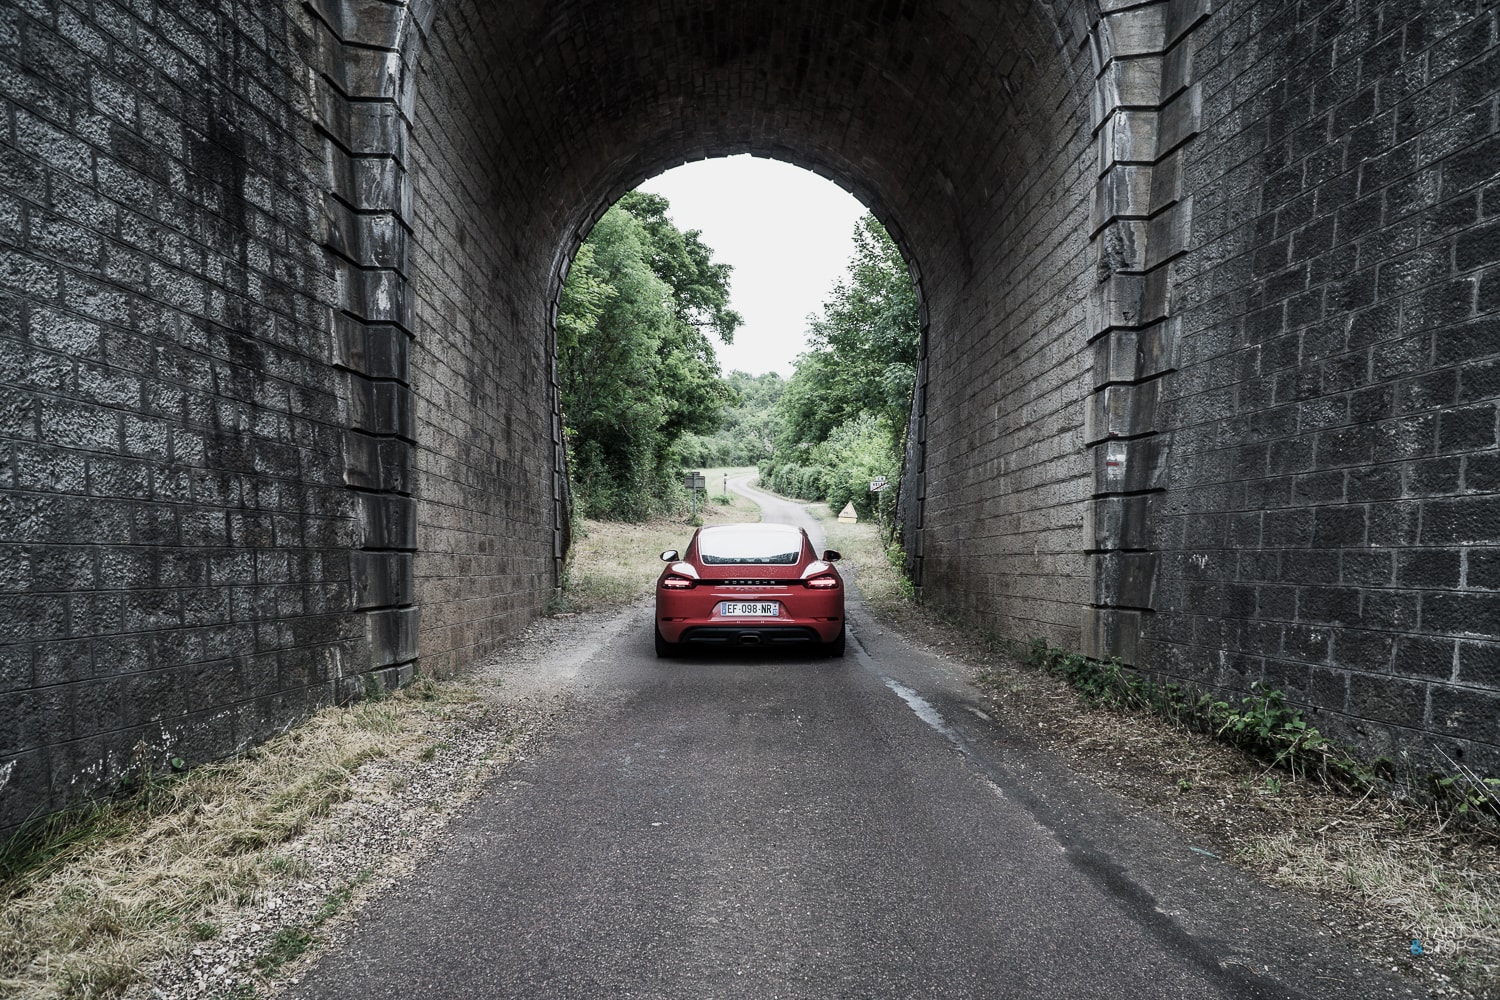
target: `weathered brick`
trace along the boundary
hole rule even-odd
[[[1500,686],[1500,642],[1490,641],[1478,642],[1460,641],[1458,645],[1459,667],[1459,680],[1467,685],[1483,687],[1493,690]]]
[[[1361,506],[1344,507],[1321,507],[1315,510],[1313,532],[1311,544],[1317,547],[1343,547],[1363,545],[1365,537],[1367,510]]]
[[[1500,595],[1489,593],[1429,593],[1422,596],[1421,613],[1421,626],[1424,631],[1444,634],[1482,637],[1500,634]]]
[[[1405,726],[1414,729],[1421,728],[1426,716],[1426,685],[1398,679],[1351,674],[1349,678],[1348,702],[1349,712],[1359,718]]]
[[[1464,458],[1464,489],[1479,491],[1493,491],[1500,490],[1500,455],[1472,455]]]
[[[1495,536],[1496,525],[1500,525],[1500,496],[1480,496],[1430,500],[1424,505],[1421,537],[1424,544],[1488,544]]]
[[[1413,588],[1431,588],[1454,589],[1459,586],[1462,570],[1462,554],[1460,550],[1430,549],[1404,549],[1396,551],[1396,579],[1400,585]]]
[[[1500,553],[1493,549],[1476,548],[1465,551],[1465,582],[1468,588],[1492,590],[1500,590]]]
[[[1298,596],[1298,621],[1312,624],[1341,625],[1378,624],[1363,621],[1360,609],[1360,592],[1355,588],[1324,586],[1313,586],[1300,588]]]
[[[1345,670],[1366,673],[1382,673],[1391,671],[1396,639],[1389,631],[1378,631],[1372,629],[1332,629],[1333,643],[1332,662]]]
[[[1453,639],[1404,636],[1397,640],[1395,651],[1394,672],[1399,675],[1409,677],[1423,677],[1438,680],[1447,680],[1456,672],[1458,656],[1456,643]]]
[[[1463,461],[1456,457],[1413,462],[1407,466],[1405,496],[1425,496],[1455,493],[1459,491],[1463,472]]]
[[[1500,698],[1494,691],[1454,686],[1433,689],[1431,711],[1433,729],[1451,737],[1472,740],[1481,745],[1492,744],[1500,737]]]
[[[1368,623],[1400,633],[1408,632],[1417,628],[1420,612],[1420,595],[1413,592],[1388,589],[1373,589],[1365,592],[1362,599],[1361,618]]]
[[[1496,443],[1496,405],[1490,404],[1457,408],[1446,411],[1439,418],[1439,451],[1446,452],[1492,449]]]

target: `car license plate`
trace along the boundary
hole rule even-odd
[[[727,617],[773,617],[779,615],[779,602],[722,602],[720,614]]]

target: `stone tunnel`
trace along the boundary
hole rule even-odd
[[[547,606],[566,550],[568,517],[552,323],[571,255],[606,207],[644,179],[688,160],[746,152],[803,165],[857,194],[903,247],[922,303],[922,348],[899,505],[910,570],[926,601],[1000,634],[1122,659],[1156,676],[1240,696],[1256,681],[1282,690],[1320,726],[1417,771],[1463,764],[1500,774],[1500,468],[1496,405],[1500,390],[1500,35],[1486,0],[311,0],[0,0],[0,381],[0,832],[106,787],[137,763],[210,760],[250,746],[319,706],[424,672],[443,675],[479,660]]]

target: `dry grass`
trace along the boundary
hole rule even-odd
[[[808,504],[807,509],[822,525],[828,547],[835,549],[844,557],[839,569],[855,582],[865,603],[878,614],[896,623],[903,621],[913,607],[910,589],[897,565],[893,563],[881,540],[879,528],[873,523],[841,524],[825,503]]]
[[[417,723],[464,709],[475,698],[470,686],[422,681],[395,696],[320,712],[303,724],[239,759],[197,768],[182,776],[149,783],[132,799],[101,807],[65,845],[0,887],[0,994],[18,1000],[113,997],[141,979],[149,962],[213,936],[225,916],[279,884],[305,874],[279,850],[351,794],[355,770],[376,758],[416,757],[432,739],[427,727]]]
[[[1287,832],[1263,835],[1241,849],[1239,859],[1277,884],[1322,896],[1352,899],[1360,910],[1380,915],[1391,927],[1420,942],[1427,955],[1453,962],[1469,983],[1493,986],[1500,982],[1500,869],[1494,848],[1448,833],[1440,833],[1429,823],[1398,823],[1395,816],[1342,823],[1332,830],[1293,829]]]
[[[694,529],[689,520],[664,518],[642,523],[583,520],[578,525],[568,563],[563,593],[556,610],[560,613],[597,612],[627,604],[650,594],[662,566],[658,555],[667,549],[684,549]],[[711,524],[759,521],[759,507],[740,495],[722,493],[725,474],[732,477],[754,469],[705,469],[709,490],[706,497],[700,496],[702,523]]]
[[[1430,958],[1479,995],[1500,995],[1500,855],[1493,840],[1478,840],[1413,807],[1374,796],[1355,801],[1282,775],[1203,735],[1143,714],[1089,708],[1057,679],[1019,665],[1001,647],[913,605],[871,525],[842,525],[815,504],[830,546],[840,550],[868,605],[889,623],[985,670],[982,682],[1002,723],[1022,728],[1100,783],[1158,806],[1162,814],[1261,878],[1335,903],[1346,919],[1333,929],[1387,960],[1401,936],[1420,939]],[[51,856],[0,887],[0,995],[26,1000],[116,997],[142,979],[149,962],[214,937],[236,912],[283,885],[308,878],[310,865],[293,841],[362,787],[354,778],[364,765],[386,774],[390,789],[406,784],[410,774],[441,751],[436,723],[478,712],[472,685],[423,681],[396,696],[326,711],[243,758],[152,784],[131,802],[104,807],[71,837],[60,837]],[[642,525],[587,522],[575,545],[565,601],[575,610],[601,610],[646,596],[659,570],[658,551],[683,546],[693,529],[681,520]],[[355,885],[340,883],[313,920],[282,929],[266,952],[273,964],[306,948],[319,922],[343,906]],[[739,497],[707,505],[707,523],[759,520],[758,507]]]
[[[1002,723],[1019,728],[1101,785],[1157,807],[1162,816],[1265,881],[1331,903],[1330,926],[1368,956],[1436,980],[1435,989],[1449,990],[1448,980],[1476,996],[1500,996],[1500,851],[1491,831],[1460,826],[1417,805],[1379,792],[1354,798],[1307,780],[1299,780],[1206,735],[1145,712],[1091,708],[1060,680],[1019,664],[999,645],[948,625],[922,609],[911,609],[907,623],[927,621],[925,634],[948,641],[947,650],[983,668],[980,681]],[[1417,959],[1407,951],[1412,938],[1419,940],[1426,954]]]
[[[76,814],[50,831],[38,850],[0,870],[15,872],[0,888],[0,996],[22,1000],[48,1000],[117,997],[144,980],[152,961],[185,953],[283,885],[309,878],[311,865],[299,855],[307,832],[350,796],[399,792],[442,751],[441,723],[451,716],[483,714],[472,682],[422,680],[396,695],[320,712],[302,725],[233,761],[202,766],[180,776],[145,781],[138,794]],[[578,611],[600,609],[631,601],[651,591],[662,549],[683,546],[693,527],[684,520],[638,525],[587,522],[571,558],[569,600]],[[255,964],[265,974],[307,948],[320,924],[341,908],[368,871],[336,885],[311,920],[285,927],[271,937]],[[741,497],[721,495],[725,475],[754,470],[705,470],[710,485],[703,511],[705,523],[759,520],[759,508]],[[355,781],[364,764],[383,778]]]

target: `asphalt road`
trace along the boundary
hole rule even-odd
[[[855,600],[848,657],[839,661],[755,652],[656,660],[648,608],[640,607],[603,630],[568,685],[570,707],[555,728],[456,821],[433,857],[373,904],[289,995],[310,998],[960,998],[1380,997],[1414,995],[1405,984],[1343,952],[1302,905],[1247,884],[1230,868],[1129,805],[1086,784],[988,718],[961,672],[940,656],[911,649],[873,623]],[[766,502],[768,519],[799,520],[799,509]]]

